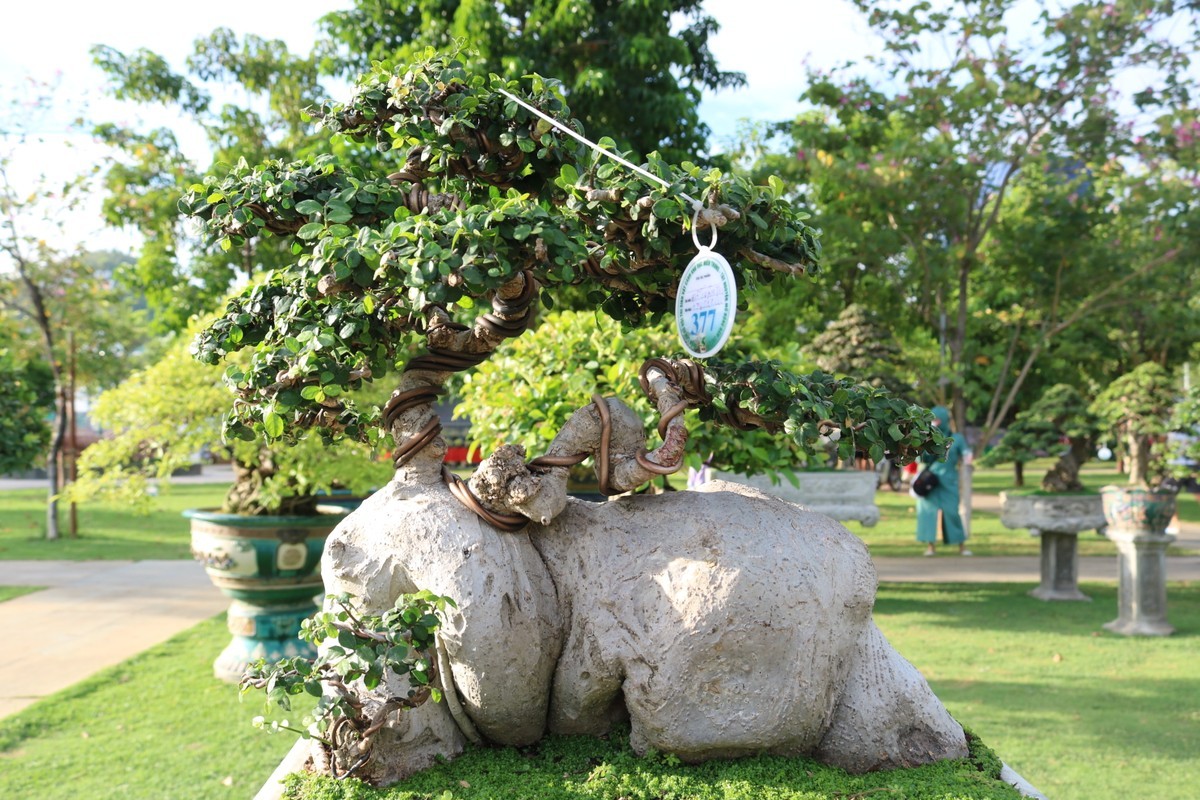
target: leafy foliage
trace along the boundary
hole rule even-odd
[[[79,480],[67,488],[64,496],[79,503],[94,497],[116,501],[143,512],[149,509],[152,480],[164,486],[171,473],[192,463],[202,452],[233,460],[238,479],[227,495],[224,510],[232,514],[303,513],[315,506],[317,494],[341,485],[362,493],[387,481],[391,466],[374,459],[366,449],[346,442],[331,450],[314,436],[291,448],[268,448],[262,440],[239,440],[223,446],[220,425],[230,403],[220,368],[198,366],[189,355],[189,337],[181,336],[156,364],[133,375],[117,387],[100,395],[92,410],[93,418],[113,434],[88,447],[81,456]]]
[[[646,421],[656,420],[656,411],[639,387],[638,370],[642,362],[678,348],[676,336],[660,325],[628,330],[607,317],[576,311],[547,313],[540,327],[516,340],[465,376],[457,391],[461,399],[455,413],[470,418],[473,443],[485,454],[504,444],[521,444],[531,456],[543,453],[574,412],[589,403],[593,394],[620,397]],[[751,474],[791,472],[809,456],[789,439],[760,430],[740,431],[702,421],[698,415],[688,415],[688,465],[698,469],[706,462],[722,470]],[[738,351],[737,341],[726,346]],[[573,369],[562,369],[563,364],[573,364]]]
[[[185,157],[172,131],[162,128],[146,131],[115,124],[99,124],[95,134],[120,154],[106,172],[104,211],[110,224],[136,229],[145,240],[135,266],[122,272],[122,279],[146,293],[157,328],[182,330],[191,314],[210,312],[238,279],[275,268],[288,259],[287,241],[248,237],[238,249],[211,249],[196,242],[175,205],[177,198],[205,175],[222,175],[242,158],[251,163],[336,152],[346,163],[368,168],[380,162],[376,153],[351,141],[331,142],[321,135],[306,110],[325,95],[322,80],[350,78],[384,60],[403,62],[419,57],[427,45],[449,48],[466,39],[472,46],[473,68],[514,79],[536,70],[562,75],[576,112],[593,131],[613,133],[622,145],[643,153],[662,148],[676,161],[704,151],[707,132],[696,111],[701,89],[741,85],[742,76],[719,70],[706,42],[718,27],[695,0],[624,3],[537,3],[361,0],[322,19],[326,34],[310,53],[291,53],[282,41],[251,35],[241,37],[222,27],[197,40],[183,70],[177,71],[161,56],[146,49],[127,53],[102,45],[92,49],[93,60],[109,77],[111,94],[122,100],[172,108],[202,128],[215,156],[210,164],[195,164]],[[229,96],[246,97],[240,104],[220,101]]]
[[[744,291],[771,282],[782,274],[816,267],[817,239],[777,182],[762,186],[689,164],[674,168],[652,154],[646,166],[667,183],[666,188],[629,175],[536,117],[501,93],[527,92],[521,84],[469,73],[459,61],[430,52],[411,68],[383,62],[360,80],[348,105],[326,105],[321,120],[329,129],[402,153],[403,165],[386,182],[326,155],[305,163],[240,165],[226,177],[193,188],[180,207],[199,218],[212,243],[237,248],[246,237],[266,233],[288,237],[297,260],[231,301],[226,313],[197,337],[196,354],[204,363],[215,363],[229,353],[253,346],[255,354],[248,368],[232,367],[227,376],[246,402],[237,405],[228,430],[232,435],[291,439],[310,426],[372,444],[381,440],[379,407],[360,408],[345,394],[398,368],[407,359],[406,342],[421,331],[430,308],[473,307],[523,272],[544,285],[543,303],[552,304],[552,289],[572,284],[587,286],[589,300],[610,316],[632,326],[664,313],[673,297],[679,260],[692,252],[693,210],[678,199],[685,194],[730,210],[719,237]],[[553,82],[534,76],[528,79],[528,100],[548,114],[565,118],[568,112]]]
[[[885,388],[898,395],[907,396],[913,388],[900,378],[899,374],[904,367],[903,352],[892,330],[885,326],[877,315],[859,304],[850,304],[809,345],[808,351],[822,370],[833,374],[855,377],[859,382],[878,388]]]
[[[1114,381],[1099,394],[1091,406],[1091,410],[1099,419],[1103,426],[1117,436],[1129,461],[1129,480],[1131,485],[1145,485],[1165,478],[1168,471],[1165,451],[1154,444],[1169,432],[1168,421],[1176,401],[1177,386],[1167,371],[1157,363],[1149,362],[1139,366]]]
[[[593,135],[612,134],[620,147],[644,154],[657,150],[670,162],[692,159],[705,150],[708,131],[697,112],[701,89],[735,88],[744,84],[744,76],[719,70],[707,42],[719,27],[697,0],[651,0],[635,3],[495,0],[476,2],[472,0],[358,0],[347,10],[330,13],[321,22],[330,38],[324,44],[327,61],[342,75],[353,76],[384,60],[405,61],[418,59],[426,46],[448,50],[464,40],[471,49],[465,56],[468,67],[482,74],[495,73],[511,80],[533,72],[560,77],[567,102]]]
[[[933,458],[943,458],[949,441],[933,424],[933,413],[891,395],[887,390],[858,384],[854,378],[837,378],[819,370],[799,377],[788,372],[777,361],[732,363],[710,361],[704,366],[712,407],[701,407],[701,420],[719,420],[722,415],[740,409],[761,420],[759,425],[768,431],[785,431],[805,453],[823,453],[833,449],[843,462],[860,455],[878,462],[887,458],[906,465],[924,454]]]
[[[349,744],[362,743],[365,754],[370,736],[385,724],[389,715],[400,709],[416,707],[429,700],[441,702],[441,692],[436,683],[435,634],[441,624],[438,614],[456,606],[453,600],[423,591],[399,596],[392,608],[380,615],[361,614],[354,609],[356,599],[348,595],[328,596],[326,610],[303,622],[299,638],[319,649],[316,658],[293,657],[268,666],[263,658],[250,665],[240,684],[243,695],[254,689],[265,692],[267,709],[292,710],[292,697],[306,694],[317,699],[311,714],[304,718],[303,727],[293,727],[287,719],[268,722],[264,716],[255,718],[254,725],[275,732],[289,730],[305,739],[316,738],[336,752]],[[380,707],[368,708],[363,699],[382,686],[388,691]],[[354,765],[343,765],[343,775],[353,771]]]
[[[0,407],[5,410],[0,416],[0,474],[22,471],[31,467],[40,457],[44,457],[50,438],[50,430],[47,421],[54,408],[53,391],[33,364],[18,365],[6,350],[0,349]]]

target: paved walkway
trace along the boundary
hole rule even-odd
[[[4,642],[0,670],[0,718],[13,714],[43,697],[63,689],[105,667],[114,665],[223,611],[230,603],[211,583],[200,564],[192,561],[139,561],[71,562],[55,561],[0,561],[0,585],[48,587],[43,590],[0,603],[0,641]]]
[[[0,641],[4,641],[4,656],[0,661],[0,718],[15,713],[40,698],[70,686],[102,668],[118,663],[226,609],[229,601],[214,588],[198,563],[187,561],[115,561],[93,562],[45,561],[0,561],[0,585],[40,586],[45,590],[0,603]],[[961,557],[948,547],[935,557],[879,558],[875,562],[881,581],[972,582],[1040,582],[1038,557]],[[1168,580],[1200,580],[1200,525],[1189,525],[1180,533],[1178,544],[1196,554],[1168,558]],[[1079,558],[1080,581],[1117,581],[1116,557]],[[175,480],[192,482],[228,480],[226,476],[207,467],[203,476]],[[996,511],[997,498],[975,495],[974,507]],[[4,480],[0,489],[17,487]]]

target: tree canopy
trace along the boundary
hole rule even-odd
[[[1196,241],[1195,81],[1189,68],[1196,43],[1195,6],[1164,2],[1079,2],[1041,7],[1033,26],[1016,20],[1029,8],[1008,0],[974,0],[947,7],[929,3],[856,3],[880,40],[880,54],[864,63],[811,74],[802,99],[809,108],[781,130],[788,150],[769,154],[756,169],[790,175],[825,235],[828,297],[881,309],[899,326],[918,325],[944,344],[948,397],[960,426],[969,418],[982,424],[985,439],[1040,389],[1058,382],[1043,369],[1049,363],[1069,368],[1070,359],[1054,352],[1090,342],[1099,369],[1110,378],[1147,357],[1164,362],[1185,357],[1180,343],[1195,326],[1194,314],[1183,307],[1182,337],[1165,326],[1166,286],[1194,288]],[[1145,88],[1129,90],[1125,75],[1146,80]]]
[[[236,280],[278,267],[290,256],[272,240],[245,238],[236,250],[199,247],[177,210],[176,199],[205,175],[222,175],[242,158],[249,164],[328,153],[367,170],[379,164],[375,149],[344,138],[335,142],[320,134],[306,111],[327,94],[321,81],[358,75],[379,60],[405,61],[431,45],[446,47],[465,39],[471,46],[472,68],[515,79],[533,71],[560,76],[576,115],[595,136],[611,134],[620,146],[644,153],[659,149],[674,160],[700,161],[707,149],[707,131],[696,111],[701,89],[739,85],[741,75],[719,71],[706,43],[718,27],[695,0],[644,3],[586,2],[386,2],[359,0],[348,8],[327,14],[321,22],[324,33],[312,53],[291,53],[282,41],[218,29],[197,40],[184,70],[176,72],[161,55],[148,50],[125,53],[104,45],[93,48],[93,58],[109,77],[111,93],[119,99],[173,108],[202,128],[214,155],[210,164],[193,164],[184,154],[173,131],[164,128],[148,131],[107,123],[97,126],[96,134],[122,155],[106,173],[105,217],[110,224],[136,230],[145,240],[136,265],[122,273],[127,282],[145,292],[159,329],[183,329],[190,315],[212,310]]]
[[[464,54],[471,69],[514,79],[533,72],[557,77],[573,113],[592,137],[610,135],[621,149],[644,155],[657,150],[667,162],[695,161],[707,151],[708,130],[697,113],[701,90],[743,86],[742,74],[720,70],[707,44],[719,26],[697,0],[655,0],[633,3],[610,0],[519,0],[360,0],[349,9],[329,14],[321,22],[330,39],[324,43],[326,58],[343,75],[354,76],[369,69],[374,61],[389,59],[401,62],[415,58],[427,45],[443,50],[465,41],[471,49]]]
[[[247,290],[196,340],[196,356],[210,364],[247,347],[255,352],[248,368],[231,367],[227,378],[240,394],[228,429],[232,435],[293,439],[309,427],[371,443],[382,441],[390,424],[386,409],[354,403],[346,393],[401,369],[443,376],[483,361],[504,341],[537,322],[528,307],[536,295],[551,306],[555,289],[581,284],[596,308],[632,327],[667,313],[678,285],[680,263],[694,254],[692,225],[719,226],[721,251],[729,256],[741,291],[817,269],[817,238],[775,180],[764,186],[688,163],[675,167],[651,152],[644,164],[664,185],[631,173],[564,134],[511,99],[518,96],[546,114],[574,126],[557,83],[533,75],[519,82],[473,72],[453,57],[428,51],[411,66],[382,62],[359,80],[349,103],[324,105],[320,121],[329,130],[397,155],[387,178],[325,154],[302,162],[242,164],[223,178],[210,178],[181,201],[181,209],[200,219],[212,244],[235,249],[248,237],[280,236],[296,258]],[[790,435],[801,447],[817,451],[832,439],[847,456],[859,448],[905,460],[943,447],[928,414],[877,390],[819,373],[797,377],[773,363],[722,364],[710,359],[703,364],[703,415]],[[454,314],[492,304],[467,327],[456,323]],[[422,338],[429,353],[411,359],[407,343]],[[682,199],[699,198],[696,210]]]

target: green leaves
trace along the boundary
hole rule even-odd
[[[376,690],[388,679],[406,677],[411,688],[402,706],[408,708],[423,704],[427,696],[439,703],[441,692],[417,693],[432,683],[436,674],[430,652],[444,612],[456,606],[453,600],[424,591],[398,597],[393,607],[382,614],[363,614],[360,601],[349,594],[327,596],[325,610],[301,624],[300,638],[316,647],[319,655],[311,659],[301,657],[285,659],[268,666],[262,659],[251,665],[240,684],[242,694],[255,690],[265,692],[267,705],[290,710],[290,696],[305,693],[320,698],[306,729],[291,728],[286,721],[272,724],[272,730],[288,730],[307,737],[326,730],[332,718],[348,717],[360,731],[376,721],[362,717],[365,694]],[[256,727],[265,727],[261,716],[254,723]]]
[[[407,67],[378,66],[360,79],[350,103],[323,107],[322,124],[351,138],[383,138],[405,149],[404,168],[389,178],[370,174],[328,154],[293,162],[238,163],[226,176],[210,177],[181,201],[200,221],[209,240],[239,247],[257,237],[291,236],[293,258],[228,303],[225,313],[197,338],[196,357],[209,364],[246,349],[254,354],[233,386],[242,398],[227,428],[231,435],[259,434],[271,440],[296,441],[307,427],[366,443],[381,438],[379,405],[362,406],[350,398],[354,391],[402,367],[432,308],[489,306],[496,290],[526,270],[540,283],[544,303],[561,287],[585,283],[590,301],[607,314],[632,326],[657,318],[671,307],[681,261],[692,255],[691,210],[679,199],[684,193],[730,207],[721,237],[743,291],[774,280],[782,263],[815,270],[819,246],[802,213],[767,187],[715,170],[672,166],[653,153],[646,164],[668,187],[651,182],[594,153],[504,98],[500,91],[523,93],[534,106],[571,122],[554,82],[531,78],[521,83],[467,72],[455,58],[431,53]]]
[[[278,439],[283,435],[284,429],[284,422],[282,417],[273,411],[265,415],[263,419],[263,425],[265,433],[269,439]]]

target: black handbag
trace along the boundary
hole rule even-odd
[[[911,488],[913,493],[920,497],[927,497],[939,484],[939,479],[931,470],[927,469],[918,474],[918,476],[912,481]]]

